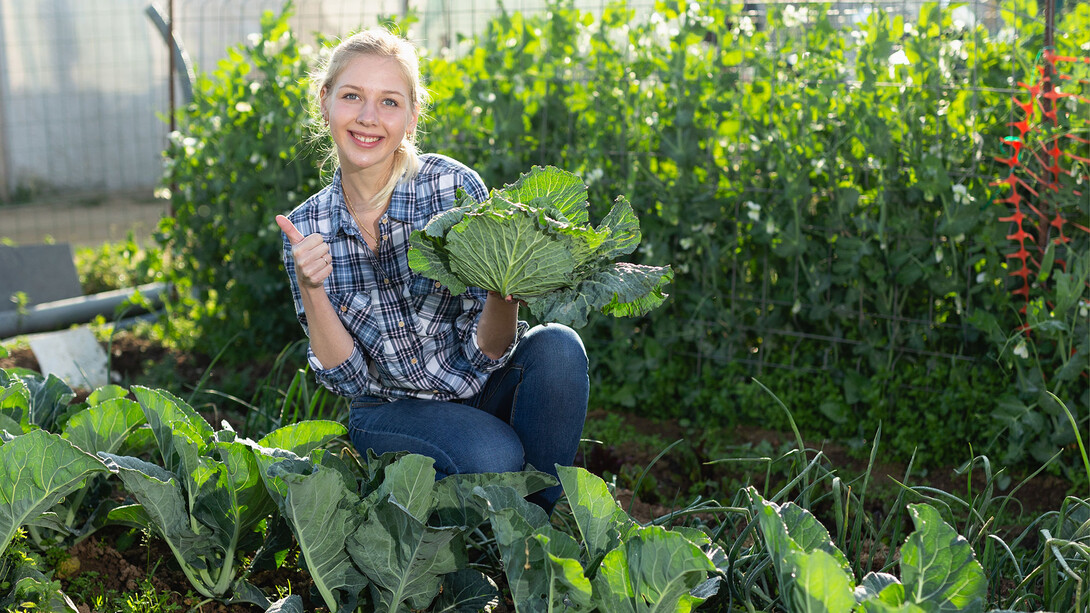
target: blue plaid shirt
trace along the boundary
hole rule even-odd
[[[377,256],[366,245],[344,202],[339,168],[330,184],[291,212],[288,217],[304,236],[320,232],[330,249],[333,271],[323,284],[331,302],[354,341],[354,350],[347,361],[327,370],[317,359],[311,347],[307,356],[319,382],[336,394],[351,397],[364,395],[388,398],[463,399],[478,393],[490,373],[505,364],[528,325],[520,320],[515,340],[504,355],[494,361],[480,350],[475,334],[487,293],[475,287],[456,297],[440,283],[411,271],[408,265],[409,233],[423,228],[434,215],[453,206],[457,188],[462,188],[477,201],[487,198],[487,189],[477,173],[458,161],[438,154],[423,154],[421,171],[410,181],[397,184],[386,213],[380,220],[381,244]],[[305,332],[309,334],[289,242],[284,238],[284,265],[289,275],[296,312]]]

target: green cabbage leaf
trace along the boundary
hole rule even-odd
[[[423,230],[414,231],[410,238],[409,262],[411,270],[440,282],[456,295],[473,286],[524,301],[539,321],[561,323],[576,327],[584,326],[593,311],[618,317],[642,315],[661,305],[668,295],[662,290],[673,278],[672,268],[614,261],[635,251],[642,237],[637,217],[630,203],[621,195],[597,227],[590,224],[586,186],[578,176],[554,167],[534,167],[512,184],[493,190],[485,201],[478,203],[463,190],[458,191],[455,207],[433,217]]]

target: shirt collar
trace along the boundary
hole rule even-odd
[[[331,227],[336,228],[340,228],[345,234],[352,235],[351,229],[354,228],[354,221],[350,221],[351,217],[343,192],[341,182],[341,169],[337,168],[332,178],[331,187],[330,218]]]
[[[331,211],[330,216],[333,227],[340,227],[346,231],[354,225],[343,193],[341,181],[341,170],[338,166],[332,178],[332,192],[334,196],[331,205]],[[411,200],[405,192],[412,189],[412,182],[401,180],[395,187],[391,195],[390,203],[385,214],[390,218],[400,222],[411,223]]]

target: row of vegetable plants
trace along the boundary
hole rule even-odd
[[[166,543],[194,590],[209,600],[250,603],[266,611],[304,611],[302,597],[285,588],[269,595],[246,581],[254,568],[284,562],[288,548],[296,547],[314,587],[316,606],[331,611],[494,611],[505,595],[517,611],[666,611],[762,609],[846,611],[944,610],[1080,610],[1090,603],[1081,578],[1090,568],[1090,499],[1068,498],[1060,510],[1040,516],[1008,545],[1000,533],[1008,497],[996,496],[990,468],[986,488],[970,501],[944,492],[905,486],[880,526],[866,509],[868,481],[845,482],[802,441],[776,461],[788,467],[783,482],[741,488],[727,505],[699,497],[663,517],[641,524],[621,509],[608,482],[580,467],[560,467],[565,509],[552,518],[523,497],[554,483],[553,478],[530,468],[518,473],[449,476],[437,481],[431,459],[403,453],[361,458],[345,451],[342,423],[310,419],[280,426],[253,440],[227,427],[217,431],[185,401],[162,389],[105,386],[78,402],[66,383],[22,369],[0,370],[0,563],[1,603],[8,611],[77,610],[51,578],[54,572],[8,550],[20,531],[36,549],[67,547],[109,524],[131,525]],[[901,549],[881,562],[873,553],[882,545]],[[1031,532],[1041,535],[1037,550],[1020,544]],[[106,483],[117,485],[121,495],[101,495]],[[833,517],[827,529],[817,513]]]
[[[1004,0],[990,26],[966,20],[955,5],[925,3],[915,17],[877,10],[844,25],[824,5],[770,6],[762,19],[732,2],[662,2],[645,14],[617,2],[592,15],[558,0],[538,14],[502,12],[479,35],[424,54],[422,66],[434,101],[426,116],[422,148],[452,155],[477,168],[491,187],[510,183],[536,163],[578,173],[590,190],[592,217],[600,219],[617,193],[628,197],[640,219],[644,236],[633,262],[670,265],[675,274],[665,306],[632,322],[595,317],[581,331],[591,351],[594,405],[720,425],[756,421],[785,429],[783,416],[768,415],[753,375],[780,393],[803,431],[840,440],[865,441],[881,424],[890,434],[887,453],[931,467],[965,460],[970,443],[1008,465],[1039,463],[1067,450],[1048,470],[1083,479],[1064,405],[1083,429],[1090,418],[1090,333],[1085,315],[1090,252],[1087,234],[1073,231],[1050,257],[1035,256],[1034,299],[1028,306],[1013,291],[1008,192],[1003,184],[1012,119],[1052,132],[1040,115],[1019,118],[1014,100],[1039,104],[1018,82],[1033,83],[1045,27],[1032,0]],[[292,32],[289,12],[267,17],[253,43],[234,48],[216,69],[199,71],[193,104],[183,110],[165,155],[164,191],[175,214],[160,225],[161,275],[179,289],[163,324],[166,338],[182,347],[237,364],[275,353],[297,338],[273,216],[292,208],[321,185],[321,146],[312,139],[305,84],[318,52]],[[1085,55],[1090,9],[1075,2],[1056,17],[1055,52],[1076,58]],[[1076,197],[1080,152],[1065,145],[1064,169],[1072,173],[1056,201],[1065,220],[1090,228],[1086,199]],[[1064,131],[1076,136],[1086,131],[1084,98],[1067,98],[1057,107]],[[926,441],[913,434],[920,422],[934,427]],[[1081,67],[1064,86],[1078,94]],[[396,26],[411,35],[416,20],[411,15]]]

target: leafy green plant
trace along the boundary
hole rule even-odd
[[[298,329],[290,303],[287,280],[279,262],[280,234],[273,220],[276,214],[290,210],[319,188],[318,152],[307,144],[309,134],[307,74],[313,62],[288,26],[289,4],[280,15],[263,15],[260,34],[253,43],[232,48],[216,68],[200,67],[193,89],[194,101],[179,112],[178,127],[167,145],[162,186],[169,194],[173,216],[162,221],[156,238],[171,257],[165,275],[177,290],[176,300],[169,306],[168,337],[181,347],[213,355],[230,345],[223,358],[228,365],[248,362],[256,354],[273,354],[292,340]]]
[[[59,598],[64,599],[52,582],[30,564],[9,564],[8,549],[20,528],[24,526],[41,526],[54,530],[64,530],[52,509],[60,499],[83,486],[86,480],[108,470],[99,459],[82,451],[58,435],[38,429],[14,437],[5,432],[0,432],[0,532],[0,581],[8,585],[10,590],[0,590],[4,595],[0,604],[18,603],[28,599],[49,603]]]
[[[285,484],[276,494],[282,514],[291,527],[317,589],[330,610],[352,610],[366,601],[377,610],[396,611],[427,608],[437,597],[445,581],[452,582],[446,592],[455,592],[466,602],[488,601],[495,592],[480,575],[455,573],[466,568],[464,534],[477,528],[485,519],[484,503],[472,498],[474,488],[490,484],[521,497],[556,483],[547,474],[535,472],[448,476],[436,482],[432,459],[416,455],[400,453],[367,457],[360,489],[345,466],[329,454],[321,454],[315,462],[278,454],[282,461],[272,464],[268,472]]]
[[[668,530],[659,526],[639,526],[618,506],[603,480],[581,468],[557,467],[583,543],[578,542],[571,535],[552,526],[544,512],[506,489],[487,486],[474,490],[477,496],[488,501],[488,514],[503,560],[505,571],[517,611],[549,611],[561,609],[619,611],[689,611],[717,591],[716,559],[721,552],[705,534],[696,530]]]
[[[869,573],[856,585],[848,561],[832,542],[827,531],[808,511],[791,503],[779,505],[765,501],[754,489],[749,489],[753,511],[758,520],[765,543],[776,569],[782,602],[788,611],[814,610],[848,611],[857,608],[866,611],[886,611],[915,606],[922,610],[949,611],[983,611],[987,586],[985,575],[969,544],[946,523],[935,508],[925,504],[908,505],[916,529],[901,547],[900,579],[886,573]]]
[[[215,430],[186,403],[168,392],[136,386],[132,390],[138,400],[157,443],[163,466],[132,457],[103,452],[98,453],[139,503],[114,508],[109,515],[110,520],[148,530],[165,540],[194,589],[207,598],[254,603],[264,607],[269,605],[268,598],[245,580],[249,570],[241,566],[243,552],[258,549],[259,536],[255,527],[275,512],[276,506],[266,488],[264,475],[253,449],[259,445],[240,438],[231,430]],[[300,435],[295,445],[301,450],[308,450],[343,432],[343,425],[312,422],[309,426],[312,431],[320,431],[319,436],[302,436],[303,430],[295,429]],[[284,440],[286,434],[275,430],[264,439]],[[276,535],[266,535],[266,541],[276,541]]]
[[[60,379],[52,375],[45,377],[35,372],[0,369],[0,428],[14,435],[42,429],[56,433],[82,451],[93,455],[100,451],[115,452],[126,445],[140,446],[139,427],[145,423],[143,415],[136,403],[125,398],[127,391],[117,386],[109,385],[93,391],[83,402],[71,403],[76,394]],[[91,476],[78,491],[57,501],[51,512],[57,516],[57,524],[49,526],[30,526],[31,541],[40,549],[56,544],[71,545],[86,537],[104,524],[105,512],[111,504],[106,495],[106,474]]]
[[[615,258],[632,253],[638,247],[641,237],[638,220],[624,196],[619,197],[598,227],[590,226],[586,187],[577,176],[554,167],[535,167],[512,184],[493,190],[485,201],[479,204],[463,190],[459,192],[455,207],[432,218],[424,229],[412,232],[409,264],[415,271],[442,282],[455,294],[462,294],[470,285],[525,301],[537,320],[583,327],[591,313],[598,312],[620,317],[643,315],[665,301],[664,287],[674,276],[669,267],[614,263]]]
[[[134,287],[162,279],[163,254],[159,249],[152,247],[143,247],[136,242],[134,234],[130,231],[125,240],[111,243],[105,243],[97,248],[77,248],[74,253],[74,261],[83,293],[87,295],[108,291]]]

